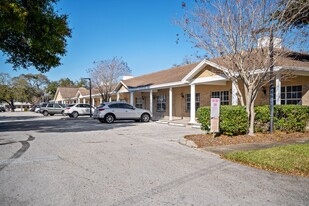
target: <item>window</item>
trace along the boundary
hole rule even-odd
[[[157,110],[158,112],[162,112],[166,111],[166,96],[160,95],[162,96],[158,96],[157,99]]]
[[[281,87],[281,104],[300,104],[300,105],[302,104],[301,99],[302,101],[302,86],[300,85],[298,86],[289,86]]]
[[[54,107],[54,105],[52,104],[48,104],[47,107]]]
[[[190,112],[191,100],[191,94],[186,94],[186,111],[189,112]],[[196,93],[195,96],[195,109],[197,110],[200,106],[200,93]]]
[[[111,104],[110,103],[109,108],[118,108],[119,106],[118,105],[120,104]]]
[[[220,101],[221,105],[229,105],[229,91],[215,91],[217,92],[212,92],[211,94],[211,98],[220,98]]]
[[[138,108],[141,108],[142,110],[143,104],[143,99],[141,98],[136,98],[136,105],[134,105]]]

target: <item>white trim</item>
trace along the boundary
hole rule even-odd
[[[155,85],[141,87],[129,88],[129,92],[134,91],[146,90],[155,89],[159,89],[168,88],[173,86],[176,87],[183,86],[187,86],[187,83],[181,82],[170,82],[172,83],[167,83]]]
[[[119,90],[121,87],[119,86],[124,86],[128,91],[128,86],[127,85],[122,82],[124,81],[120,81],[116,86],[115,89],[110,93],[119,92]]]
[[[189,82],[198,72],[206,66],[204,65],[209,65],[213,67],[222,71],[227,71],[227,69],[226,68],[219,65],[213,62],[209,61],[205,59],[199,63],[199,64],[180,81],[185,82]]]
[[[281,105],[281,74],[279,73],[276,74],[275,82],[276,86],[275,84],[276,92],[275,90],[276,98],[276,105]]]
[[[206,77],[198,78],[191,82],[191,84],[205,83],[209,82],[220,81],[228,81],[228,79],[223,75],[214,75],[216,76],[212,76]]]
[[[153,93],[151,89],[150,92],[150,96],[149,94],[150,98],[150,111],[152,114],[153,110]]]
[[[133,107],[134,105],[134,92],[131,91],[130,94],[130,103]]]
[[[238,105],[238,99],[236,85],[237,83],[234,81],[232,81],[232,105]]]
[[[173,119],[172,115],[173,105],[172,107],[173,103],[173,98],[172,87],[170,87],[169,90],[169,120],[171,121]]]
[[[196,123],[195,119],[196,117],[195,113],[196,107],[196,102],[195,98],[196,94],[195,88],[195,84],[191,84],[190,87],[190,122],[188,122],[192,124]]]

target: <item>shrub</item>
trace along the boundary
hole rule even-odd
[[[232,136],[235,135],[246,134],[248,127],[247,113],[246,112],[245,107],[239,106],[221,106],[220,111],[220,132],[224,134]],[[202,125],[202,129],[209,131],[210,129],[210,107],[202,107],[198,109],[197,114],[198,120],[201,124]]]
[[[276,130],[288,132],[304,132],[306,129],[306,125],[309,120],[309,107],[307,106],[295,105],[275,105],[274,110],[274,126]]]
[[[255,122],[254,124],[255,132],[260,132],[265,133],[269,130],[270,124],[270,110],[268,105],[263,105],[265,106],[259,106],[255,107]]]
[[[304,132],[306,129],[306,125],[309,120],[309,106],[293,105],[274,105],[274,129],[279,131],[286,132]],[[255,132],[266,132],[269,130],[270,114],[269,105],[265,105],[263,106],[259,106],[255,108],[256,115],[255,118]]]
[[[202,129],[208,131],[210,130],[210,107],[202,107],[198,108],[197,112],[197,116],[198,120],[201,124]]]
[[[248,129],[248,122],[247,113],[245,107],[241,106],[221,106],[220,111],[220,131],[224,134],[231,136],[237,135],[246,134]]]

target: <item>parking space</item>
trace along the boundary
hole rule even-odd
[[[149,123],[137,123],[133,121],[126,121],[109,124],[103,124],[88,117],[80,117],[76,119],[61,116],[45,117],[31,113],[8,115],[0,117],[0,202],[4,205],[285,205],[305,205],[309,200],[309,180],[305,178],[282,175],[243,166],[220,159],[217,155],[199,150],[189,148],[178,144],[178,138],[188,134],[197,133],[198,130],[187,127],[172,127],[165,124]]]

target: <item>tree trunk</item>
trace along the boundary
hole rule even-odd
[[[252,102],[250,106],[250,117],[249,122],[250,120],[249,124],[250,122],[249,126],[249,130],[248,135],[253,136],[254,136],[254,128],[255,114],[254,107],[254,103]]]
[[[255,117],[254,106],[254,100],[252,100],[253,93],[252,88],[248,87],[250,88],[245,88],[246,96],[246,106],[247,116],[249,124],[248,135],[253,136],[254,136],[254,121]]]
[[[11,111],[14,112],[15,110],[14,101],[11,97],[9,106],[11,107]]]

